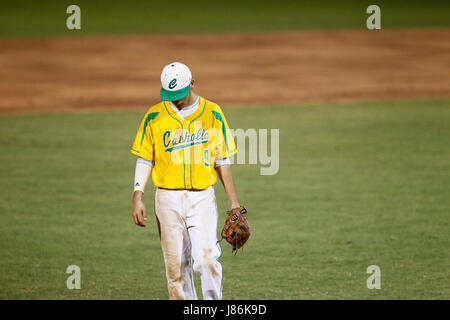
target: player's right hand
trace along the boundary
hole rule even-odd
[[[145,221],[148,219],[147,218],[145,206],[141,199],[138,199],[133,201],[133,203],[132,216],[135,224],[142,227],[144,227],[147,225],[143,222]]]

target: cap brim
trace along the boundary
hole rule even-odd
[[[161,99],[167,101],[176,101],[185,98],[189,92],[190,88],[190,85],[188,85],[188,86],[182,89],[174,91],[164,90],[166,89],[161,88],[160,95]]]

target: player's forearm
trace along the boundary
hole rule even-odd
[[[147,160],[140,157],[138,157],[136,163],[135,175],[134,184],[134,190],[133,199],[136,197],[140,197],[139,199],[141,198],[143,193],[144,193],[147,182],[151,173],[152,167],[153,166],[151,162]]]
[[[230,206],[231,208],[235,208],[240,207],[240,205],[238,201],[233,180],[231,166],[229,165],[222,165],[224,166],[217,167],[215,168],[218,175],[223,185],[227,195],[230,202]]]

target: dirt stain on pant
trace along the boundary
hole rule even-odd
[[[203,260],[204,264],[207,268],[209,272],[210,272],[212,276],[219,276],[219,273],[217,269],[217,265],[218,263],[213,254],[213,249],[211,248],[207,248],[203,249]]]
[[[166,258],[165,260],[169,294],[170,299],[175,300],[180,300],[185,299],[183,288],[182,270],[181,269],[182,265],[178,259],[172,259]]]

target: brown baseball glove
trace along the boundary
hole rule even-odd
[[[247,241],[250,236],[250,228],[247,217],[247,210],[242,205],[241,207],[233,209],[227,212],[228,216],[225,222],[225,225],[221,233],[222,239],[226,239],[227,242],[231,244],[233,248],[232,252],[236,253],[238,249],[242,247]]]

